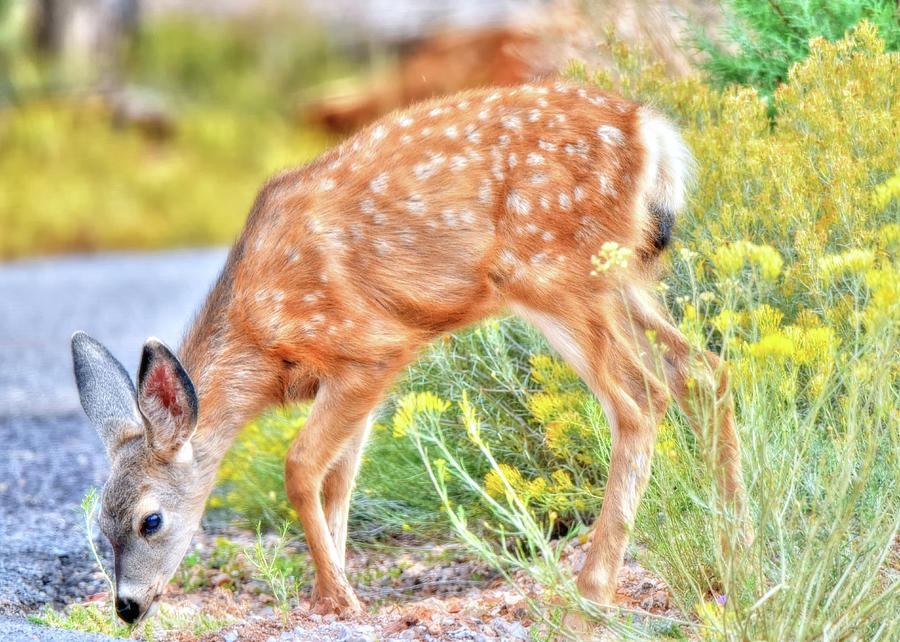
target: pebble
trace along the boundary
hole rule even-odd
[[[238,638],[238,635],[236,631],[230,631],[223,636],[223,642],[236,642]]]
[[[520,622],[508,622],[502,618],[496,617],[490,623],[491,626],[502,639],[507,640],[527,640],[529,635]]]

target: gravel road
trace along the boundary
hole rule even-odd
[[[80,500],[91,485],[101,487],[108,469],[103,447],[81,411],[72,376],[69,340],[75,330],[82,329],[107,345],[132,374],[136,372],[143,341],[152,334],[177,347],[183,331],[224,262],[225,249],[213,249],[144,254],[129,253],[39,259],[0,264],[0,434],[6,457],[0,457],[0,640],[37,639],[84,640],[100,638],[65,632],[54,633],[29,626],[23,616],[48,604],[59,605],[105,589],[80,528]],[[110,555],[102,535],[96,540],[103,553]]]

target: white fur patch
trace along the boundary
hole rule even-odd
[[[593,380],[590,365],[585,355],[568,328],[558,319],[546,313],[528,307],[522,304],[515,302],[510,305],[512,311],[539,329],[553,348],[559,353],[580,377],[590,384]]]

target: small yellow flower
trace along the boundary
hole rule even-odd
[[[782,360],[790,358],[794,352],[794,343],[789,337],[781,333],[765,335],[761,340],[749,346],[750,354],[760,359],[765,359],[770,358],[776,360]]]
[[[616,242],[608,241],[603,244],[599,252],[595,255],[591,257],[591,263],[595,266],[590,275],[597,276],[615,267],[625,268],[628,264],[628,260],[632,253],[629,248],[621,247]]]

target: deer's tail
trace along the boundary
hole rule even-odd
[[[693,158],[678,130],[666,119],[645,106],[641,111],[640,136],[645,152],[643,191],[643,201],[647,211],[645,227],[645,243],[639,254],[649,262],[653,260],[670,244],[678,212],[684,207],[686,189],[693,167]]]

